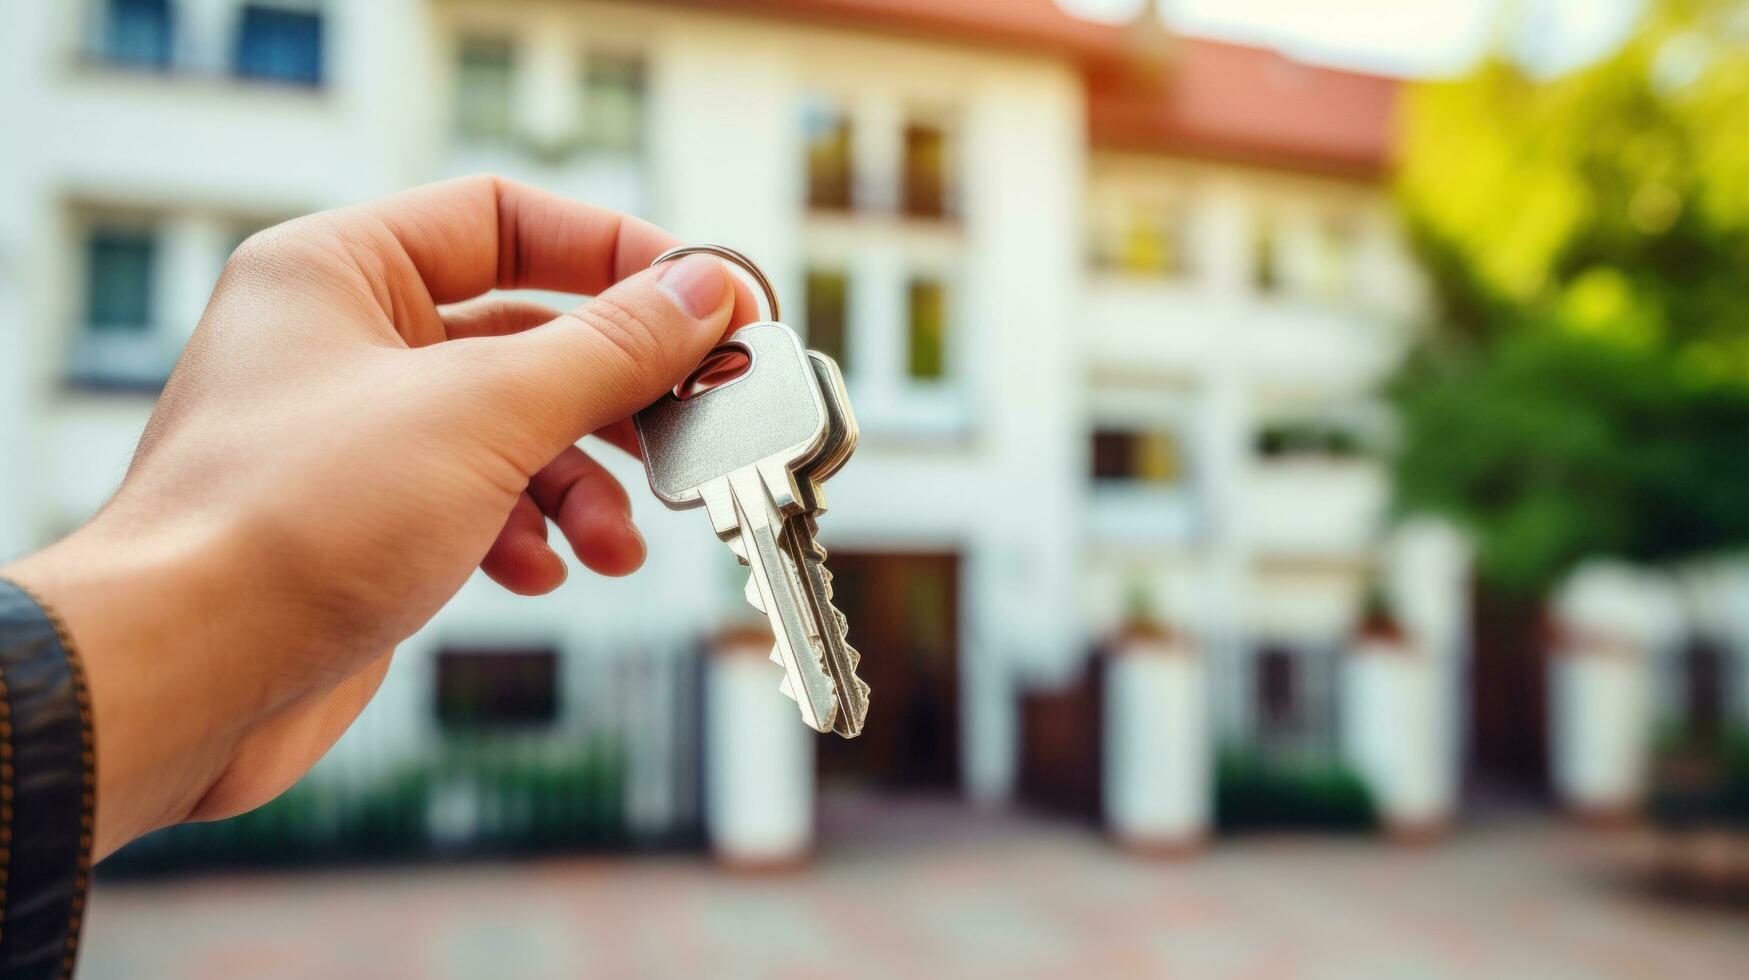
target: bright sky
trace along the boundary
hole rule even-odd
[[[1409,76],[1437,76],[1460,72],[1500,37],[1503,25],[1517,21],[1513,45],[1528,62],[1553,73],[1589,62],[1611,50],[1632,26],[1644,0],[1158,0],[1169,25],[1180,32],[1278,48],[1303,60]],[[1066,10],[1099,19],[1127,19],[1138,15],[1153,0],[1057,0]]]

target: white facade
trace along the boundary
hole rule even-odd
[[[1345,637],[1372,576],[1387,487],[1379,464],[1353,452],[1259,452],[1268,427],[1305,422],[1368,439],[1382,416],[1368,393],[1399,353],[1418,290],[1378,185],[1243,167],[1096,151],[1087,145],[1083,83],[1072,65],[1057,58],[657,5],[574,2],[267,3],[251,6],[321,11],[322,84],[312,87],[236,80],[225,68],[241,0],[182,0],[169,72],[105,63],[105,2],[4,5],[0,59],[12,143],[0,158],[0,557],[42,545],[88,516],[117,484],[152,401],[135,383],[159,375],[196,321],[225,255],[247,232],[282,218],[485,169],[645,215],[690,240],[724,241],[760,259],[802,328],[810,270],[826,269],[846,283],[846,369],[865,437],[854,462],[833,485],[823,540],[834,551],[959,555],[958,659],[963,781],[976,797],[1001,797],[1014,781],[1016,689],[1069,674],[1138,597],[1236,664],[1260,642],[1321,646]],[[739,568],[693,513],[674,514],[634,491],[634,513],[650,544],[647,568],[624,581],[577,573],[554,597],[513,598],[479,576],[403,651],[362,726],[377,740],[417,742],[429,721],[431,651],[441,644],[530,641],[582,658],[674,650],[743,615]],[[1159,206],[1181,230],[1182,271],[1117,273],[1088,257],[1106,222]],[[809,208],[805,114],[822,104],[853,133],[851,208]],[[902,160],[917,119],[945,136],[950,218],[903,217]],[[148,270],[149,323],[93,325],[88,263]],[[620,105],[578,83],[596,64],[639,73],[637,146],[590,144],[600,118]],[[458,136],[458,72],[490,73],[507,56],[508,116],[479,107],[474,139]],[[939,287],[947,328],[938,351],[918,366],[915,283]],[[1093,479],[1096,432],[1174,460]],[[601,454],[628,485],[643,484],[637,466],[607,450]],[[1259,238],[1267,235],[1270,273],[1259,276]],[[1229,718],[1251,710],[1235,695]]]

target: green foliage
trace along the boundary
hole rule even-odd
[[[1547,327],[1521,326],[1480,353],[1423,358],[1396,385],[1405,444],[1396,462],[1401,505],[1444,513],[1476,531],[1479,569],[1486,582],[1521,595],[1541,591],[1587,556],[1605,554],[1648,563],[1672,562],[1749,539],[1749,386],[1692,370],[1665,353],[1624,348]]]
[[[1627,345],[1679,347],[1720,371],[1749,378],[1749,331],[1745,331],[1743,283],[1749,282],[1749,92],[1749,14],[1740,4],[1685,0],[1657,4],[1621,50],[1596,65],[1560,78],[1537,81],[1504,60],[1492,60],[1461,80],[1415,86],[1408,100],[1398,193],[1453,328],[1487,337],[1523,314]]]
[[[433,838],[431,809],[440,796],[459,790],[472,800],[476,824],[462,848],[473,853],[506,854],[624,844],[627,829],[624,823],[624,748],[613,738],[596,738],[556,744],[515,736],[483,735],[445,738],[434,757],[413,759],[367,777],[346,779],[343,773],[304,779],[269,804],[227,820],[170,827],[136,841],[105,862],[104,873],[121,876],[227,866],[288,866],[330,861],[405,860],[454,850],[456,845]]]
[[[1749,11],[1709,0],[1678,0],[1654,6],[1634,36],[1610,58],[1567,76],[1539,81],[1497,58],[1461,80],[1419,86],[1410,93],[1398,193],[1410,233],[1440,303],[1437,327],[1393,387],[1405,428],[1396,468],[1400,510],[1446,513],[1471,529],[1478,541],[1482,578],[1493,585],[1529,595],[1544,591],[1585,557],[1609,555],[1644,562],[1672,562],[1749,543],[1749,463],[1749,190]]]
[[[1666,733],[1659,740],[1653,767],[1652,788],[1648,808],[1655,824],[1673,830],[1726,827],[1749,830],[1749,729],[1735,729],[1706,740]]]
[[[1334,762],[1284,762],[1253,751],[1231,747],[1220,752],[1216,765],[1215,823],[1223,830],[1302,829],[1365,831],[1376,827],[1376,813],[1370,794],[1359,776]]]

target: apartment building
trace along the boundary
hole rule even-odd
[[[936,5],[897,0],[375,0],[87,0],[6,6],[0,28],[12,145],[0,164],[0,456],[19,466],[0,485],[0,554],[41,545],[91,514],[119,480],[151,403],[229,251],[251,231],[287,217],[452,175],[488,170],[650,217],[688,239],[727,242],[761,261],[810,344],[840,358],[861,420],[864,446],[834,485],[822,533],[877,703],[862,740],[820,745],[828,773],[891,785],[958,785],[979,799],[1005,796],[1015,783],[1019,691],[1065,679],[1123,622],[1143,615],[1195,636],[1217,664],[1218,719],[1233,738],[1303,739],[1331,730],[1335,654],[1394,559],[1381,550],[1387,479],[1373,451],[1389,428],[1372,389],[1402,350],[1420,293],[1381,183],[1389,163],[1393,82],[1294,62],[1271,52],[1074,19],[1047,0]],[[417,745],[446,722],[440,695],[494,662],[520,664],[505,698],[559,732],[580,731],[603,696],[557,665],[630,657],[673,657],[746,618],[739,568],[699,521],[633,492],[651,559],[625,581],[578,574],[551,598],[510,597],[479,576],[402,652],[361,727],[374,754]],[[1436,597],[1409,610],[1445,643],[1453,615]],[[622,480],[641,486],[638,467],[603,451]]]

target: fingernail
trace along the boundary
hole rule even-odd
[[[669,264],[658,276],[658,286],[683,310],[696,319],[703,319],[718,310],[729,287],[721,261],[708,256],[694,254]]]

